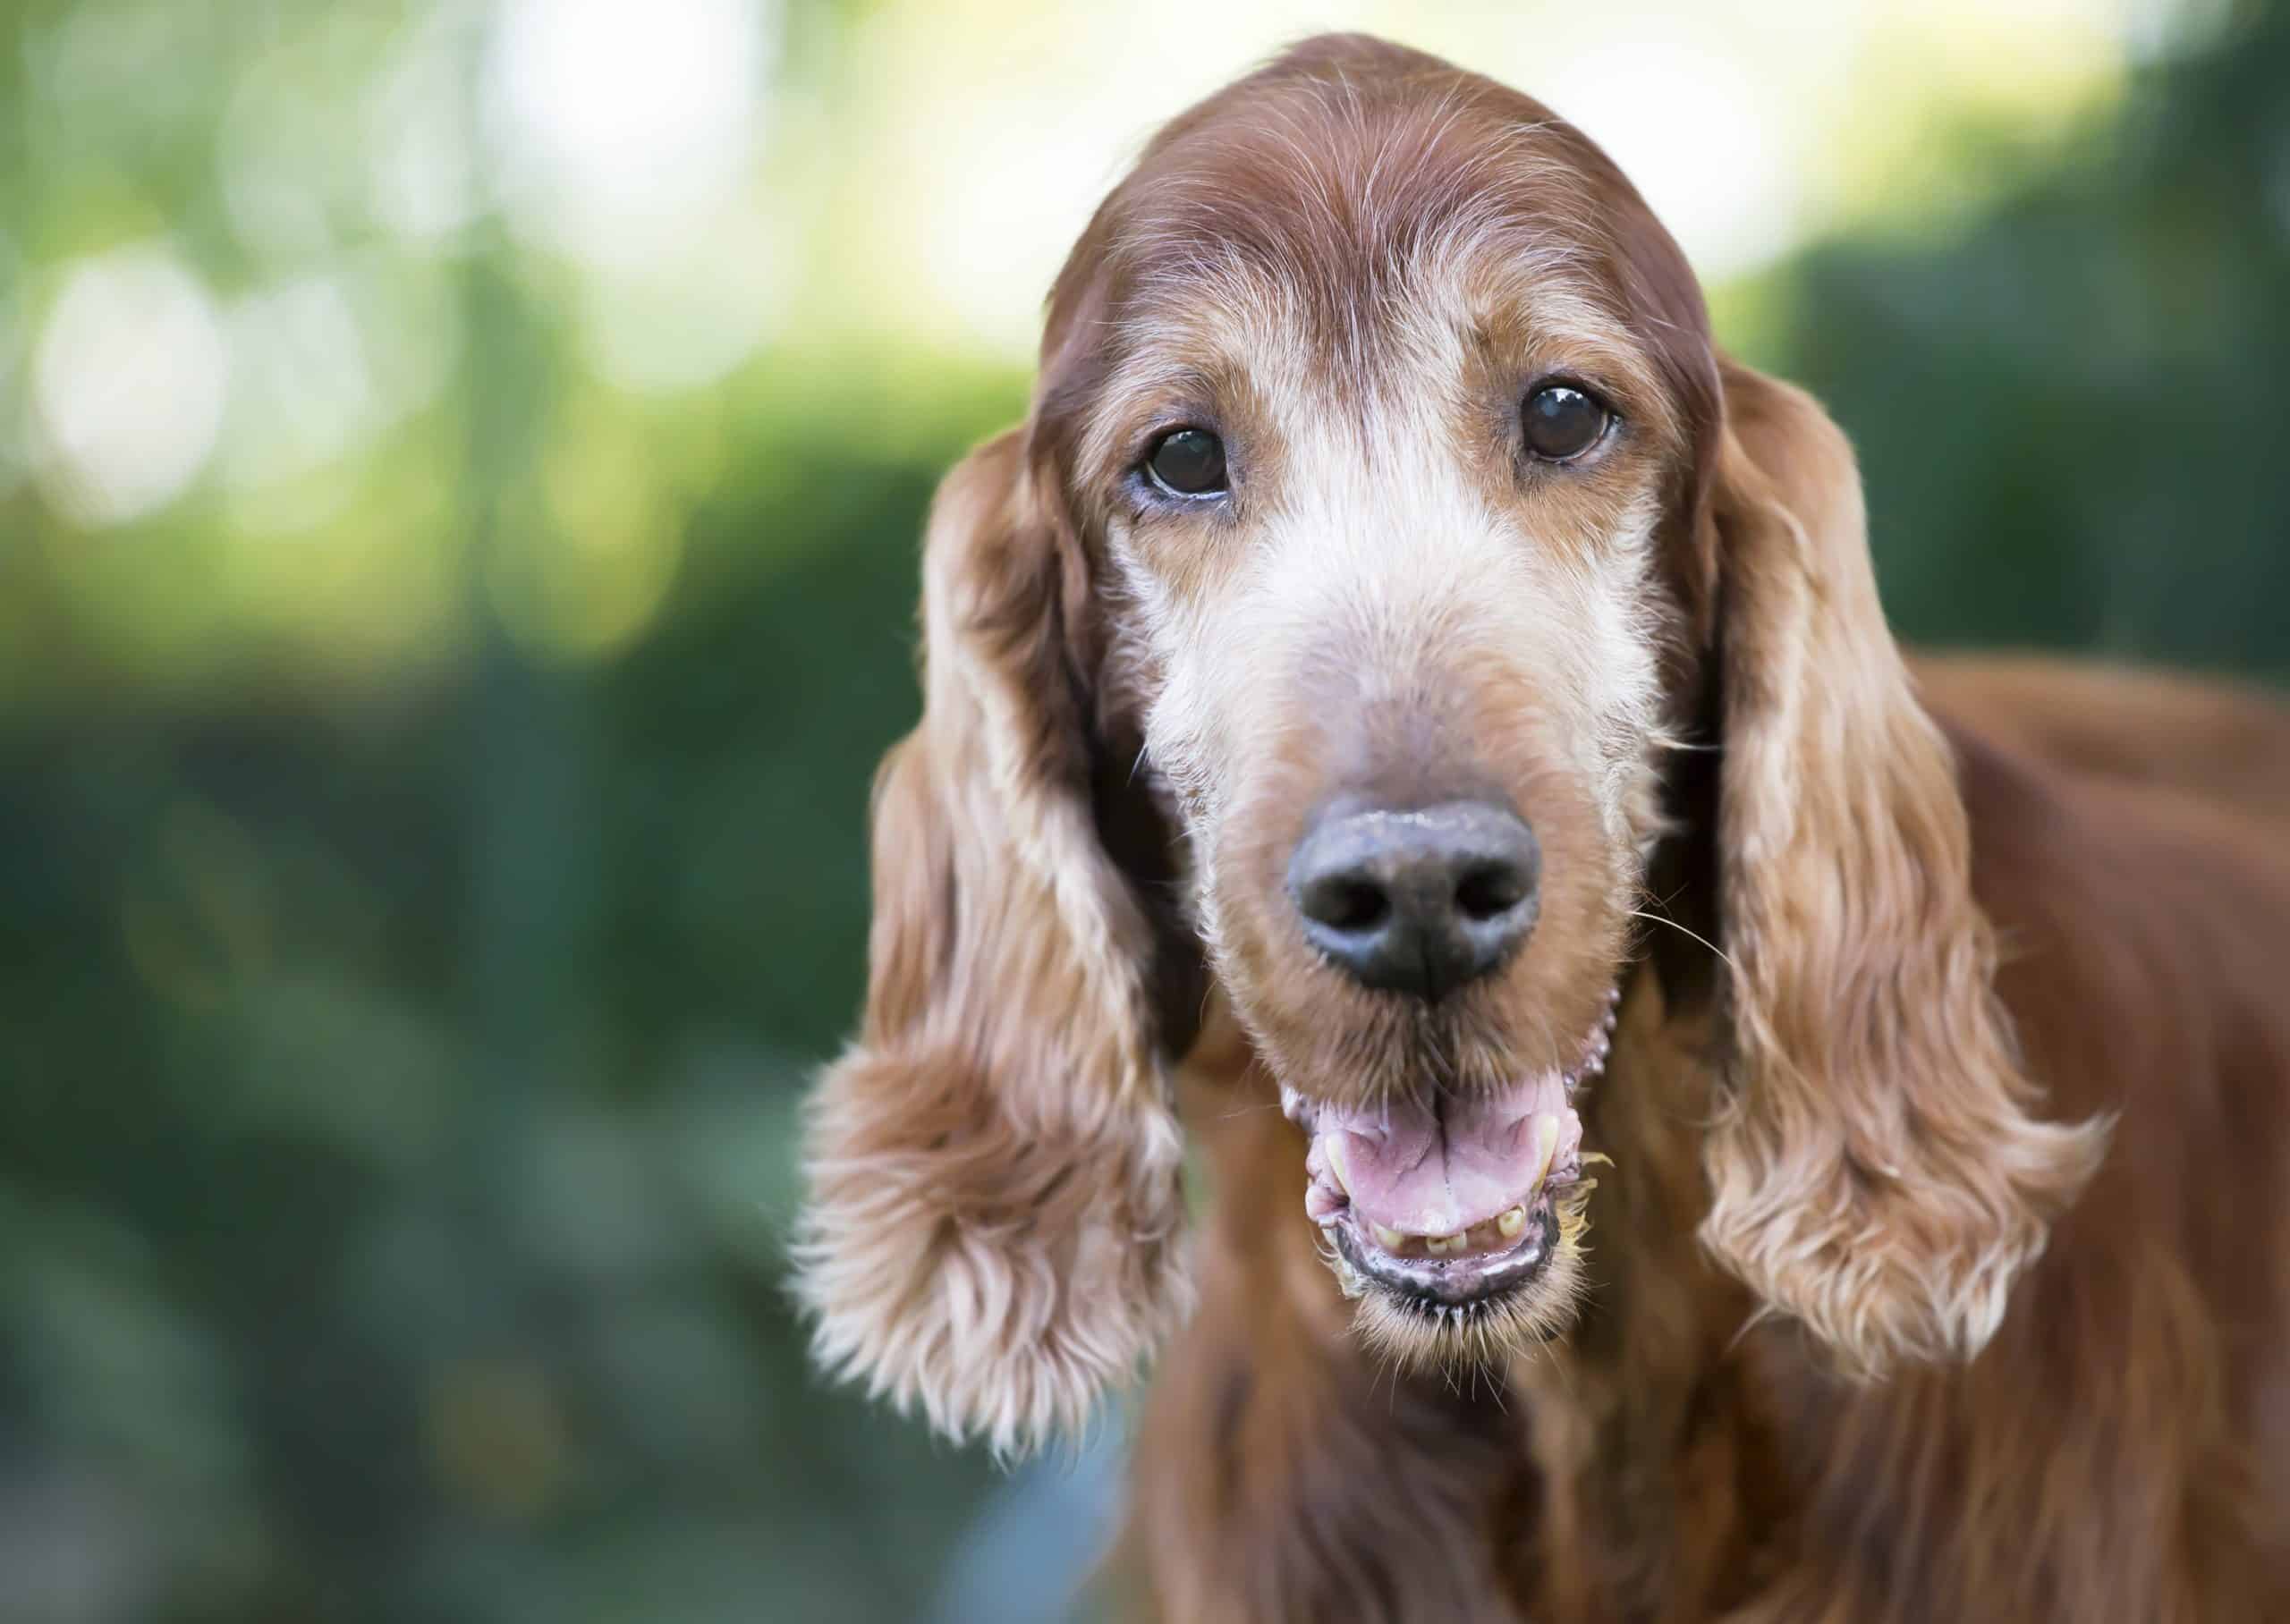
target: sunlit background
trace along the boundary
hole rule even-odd
[[[866,928],[861,807],[873,759],[917,710],[910,664],[916,521],[934,479],[966,444],[1022,412],[1041,293],[1090,207],[1158,122],[1287,40],[1329,25],[1374,28],[1532,89],[1610,147],[1692,254],[1730,346],[1819,391],[1862,445],[1883,579],[1897,622],[1920,639],[2041,644],[2290,678],[2290,19],[2235,0],[1627,0],[1175,7],[1023,0],[18,1],[0,26],[0,1607],[8,1620],[1040,1620],[1062,1616],[1117,1494],[1118,1417],[1074,1459],[1010,1476],[807,1377],[783,1281],[797,1091],[855,1011]]]

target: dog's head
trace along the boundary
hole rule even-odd
[[[1033,413],[949,477],[926,543],[927,713],[878,786],[872,983],[861,1043],[825,1079],[813,1118],[804,1280],[825,1355],[948,1428],[1016,1446],[1076,1417],[1178,1309],[1179,1146],[1164,1072],[1190,1037],[1207,977],[1230,1002],[1306,1133],[1310,1215],[1369,1333],[1407,1358],[1475,1357],[1562,1327],[1578,1282],[1585,1149],[1573,1101],[1599,1076],[1662,841],[1697,837],[1712,854],[1726,1056],[1705,1144],[1710,1251],[1860,1370],[1977,1349],[2092,1146],[2032,1120],[1989,987],[1992,945],[1969,895],[1965,822],[1942,740],[1915,702],[1877,603],[1850,450],[1809,398],[1719,358],[1688,265],[1627,182],[1588,140],[1526,97],[1415,53],[1344,37],[1304,45],[1171,123],[1095,216],[1054,290]],[[1711,793],[1680,796],[1669,772],[1686,747],[1721,751]]]

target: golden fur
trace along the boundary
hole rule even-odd
[[[1141,1434],[1124,1571],[1163,1617],[1188,1619],[2264,1619],[2290,1613],[2290,1035],[2279,967],[2290,959],[2290,717],[2259,696],[2031,664],[1904,663],[1879,608],[1850,448],[1809,397],[1719,356],[1683,257],[1602,153],[1531,100],[1413,52],[1347,36],[1309,42],[1173,122],[1093,218],[1054,292],[1032,413],[948,477],[925,544],[926,714],[885,764],[875,806],[876,915],[865,1027],[813,1102],[799,1277],[823,1360],[952,1434],[1019,1451],[1072,1428],[1174,1328]],[[1280,1090],[1356,1106],[1484,1089],[1581,1054],[1619,991],[1612,1060],[1576,1102],[1598,1177],[1565,1190],[1554,1264],[1468,1325],[1344,1298],[1303,1211],[1305,1139],[1275,1108]],[[1344,981],[1293,927],[1280,875],[1314,806],[1354,791],[1397,798],[1495,793],[1530,814],[1544,855],[1539,921],[1515,959],[1433,1005]],[[1516,402],[1544,377],[1585,379],[1618,413],[1595,453],[1560,469],[1521,454]],[[1216,429],[1236,472],[1226,499],[1163,503],[1134,472],[1152,436],[1181,422]],[[1190,1319],[1180,1180],[1182,1113],[1214,1172]],[[2234,739],[2229,771],[2190,739]]]
[[[2093,1129],[2039,1122],[1994,986],[1993,935],[1971,895],[1969,834],[1953,767],[1938,729],[1918,705],[1880,611],[1865,541],[1859,484],[1845,438],[1802,393],[1739,371],[1728,380],[1729,420],[1714,498],[1719,547],[1735,580],[1725,644],[1719,907],[1729,960],[1730,1083],[1702,1153],[1711,1200],[1700,1233],[1707,1248],[1775,1308],[1798,1316],[1862,1374],[1882,1374],[1897,1359],[1973,1356],[1996,1330],[2013,1279],[2042,1248],[2046,1222],[2083,1185],[2104,1146]]]
[[[946,1430],[1014,1451],[1080,1425],[1098,1389],[1125,1374],[1186,1302],[1179,1256],[1181,1146],[1161,1059],[1149,1042],[1141,972],[1148,930],[1098,846],[1060,653],[1046,634],[1058,586],[1013,473],[1016,446],[1006,437],[978,453],[941,491],[927,548],[928,699],[923,724],[884,763],[875,798],[876,909],[866,1028],[814,1099],[807,1149],[810,1193],[796,1251],[820,1358]]]

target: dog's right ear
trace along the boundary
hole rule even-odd
[[[1093,700],[1073,630],[1073,562],[1014,432],[980,447],[942,483],[925,541],[926,715],[881,766],[873,807],[874,908],[866,1011],[860,1040],[821,1079],[809,1117],[797,1287],[814,1319],[817,1358],[956,1439],[982,1438],[1001,1453],[1022,1451],[1081,1425],[1099,1391],[1127,1374],[1183,1307],[1181,1139],[1154,1034],[1149,977],[1154,937],[1135,893],[1100,842],[1091,804]]]

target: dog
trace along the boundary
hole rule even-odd
[[[1174,120],[1096,212],[1054,286],[1030,414],[947,477],[925,537],[925,716],[884,762],[873,801],[874,915],[864,1025],[811,1101],[798,1273],[820,1361],[949,1434],[1014,1454],[1075,1428],[1158,1348],[1120,1565],[1144,1608],[1173,1620],[2250,1620],[2290,1618],[2290,859],[2279,799],[2290,722],[2265,698],[2031,665],[1910,665],[1880,611],[1851,447],[1812,399],[1722,354],[1681,250],[1599,148],[1531,99],[1415,51],[1346,35],[1307,41]],[[2213,771],[2184,719],[2233,714],[2257,765]],[[1188,1244],[1185,1119],[1202,1154],[1212,1214]]]

